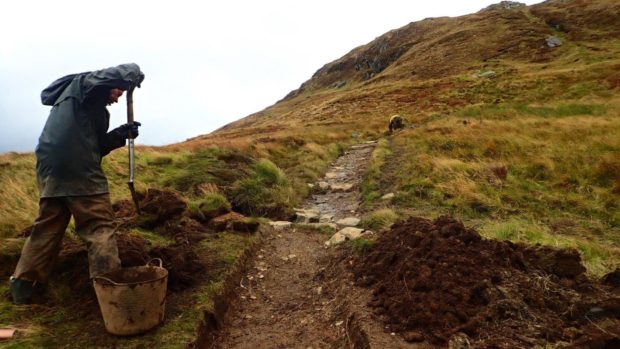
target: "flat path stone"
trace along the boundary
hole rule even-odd
[[[342,184],[332,184],[330,187],[331,191],[334,192],[347,192],[351,191],[354,187],[354,184],[350,183],[346,183]]]
[[[292,224],[292,222],[286,221],[272,221],[268,223],[270,226],[277,230],[279,230],[290,227]]]
[[[295,223],[312,223],[319,222],[319,217],[320,213],[318,210],[314,209],[296,209],[296,214]]]
[[[383,200],[389,200],[395,197],[395,194],[393,193],[389,193],[384,195],[380,198]]]
[[[337,221],[336,224],[343,226],[349,226],[353,227],[357,226],[360,222],[360,219],[356,217],[346,217],[348,218],[344,218]]]
[[[359,238],[363,236],[364,229],[357,228],[351,227],[346,227],[334,234],[329,240],[325,242],[325,245],[328,246],[336,245],[349,240],[354,240]]]

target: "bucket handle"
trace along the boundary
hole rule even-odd
[[[117,286],[120,285],[119,283],[115,282],[112,280],[103,276],[95,276],[94,278],[93,276],[93,281],[99,280],[97,279],[103,280]],[[154,261],[159,263],[158,267],[162,268],[163,267],[163,263],[162,259],[158,258],[153,258],[147,262],[145,266],[150,266]]]
[[[163,267],[163,263],[162,259],[158,258],[154,258],[150,260],[146,263],[146,266],[150,266],[152,262],[157,261],[159,265],[154,265],[159,267],[161,268]]]
[[[119,283],[115,282],[112,280],[108,278],[101,276],[96,276],[92,278],[95,283],[98,279],[103,280],[117,286],[120,285]]]

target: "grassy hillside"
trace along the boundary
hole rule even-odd
[[[394,205],[406,211],[411,210],[430,215],[449,213],[476,224],[490,237],[555,245],[572,246],[582,251],[592,273],[599,274],[609,271],[618,262],[620,242],[620,123],[617,107],[561,104],[555,107],[535,108],[514,107],[479,109],[462,112],[468,115],[465,119],[460,113],[405,131],[391,139],[391,156],[386,159],[380,189],[384,192],[395,192]]]
[[[454,18],[431,18],[393,30],[319,69],[310,79],[273,106],[229,125],[211,135],[198,137],[187,144],[192,145],[224,140],[231,142],[265,135],[277,139],[293,133],[304,139],[312,139],[317,130],[328,130],[349,136],[354,133],[383,138],[389,116],[398,113],[404,116],[410,128],[384,140],[376,152],[363,189],[370,221],[375,212],[434,215],[449,213],[476,225],[490,237],[576,247],[581,251],[592,274],[599,275],[616,266],[619,260],[620,127],[620,4],[611,0],[573,1],[550,1],[534,6],[492,6],[475,14]],[[397,194],[389,204],[377,198],[389,191]],[[560,40],[560,46],[546,44],[549,38]]]
[[[612,0],[574,1],[549,1],[539,5],[509,9],[501,7],[455,18],[431,18],[393,30],[319,69],[310,79],[273,106],[227,126],[215,133],[219,137],[230,137],[270,131],[275,128],[341,124],[348,124],[370,129],[383,125],[388,114],[399,112],[418,122],[439,113],[451,113],[468,106],[478,104],[515,102],[522,103],[546,103],[560,98],[569,100],[585,98],[590,95],[608,98],[620,83],[618,55],[620,35],[620,5]],[[561,46],[549,47],[546,40],[552,36],[560,40]],[[479,73],[494,71],[496,78],[479,78]]]
[[[616,264],[620,181],[620,116],[620,3],[610,0],[549,1],[535,6],[492,6],[477,13],[461,17],[425,19],[391,31],[322,67],[307,81],[273,106],[233,123],[209,135],[199,136],[186,142],[159,148],[138,149],[138,189],[154,186],[174,189],[192,200],[200,200],[200,186],[210,182],[220,187],[229,200],[247,213],[282,217],[308,193],[306,183],[315,181],[346,145],[361,139],[384,138],[363,187],[367,210],[386,209],[404,214],[419,211],[431,215],[448,212],[482,226],[489,236],[554,244],[586,244],[580,250],[602,249],[591,254],[601,262],[590,268],[598,274]],[[0,236],[10,236],[29,225],[36,214],[37,202],[33,154],[6,154],[0,156],[0,192],[5,200],[0,207]],[[127,161],[124,151],[116,151],[103,162],[110,179],[113,200],[129,197],[125,184]],[[269,159],[284,172],[283,189],[277,193],[253,189],[261,185],[255,167],[261,159]],[[404,116],[409,128],[388,139],[384,134],[388,117],[396,112]],[[396,192],[396,198],[389,203],[376,199],[385,192]],[[562,44],[552,47],[546,43],[551,36]],[[262,200],[239,196],[243,192],[251,192]],[[253,207],[264,202],[266,207]]]

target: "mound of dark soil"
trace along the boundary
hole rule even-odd
[[[570,250],[558,250],[547,247],[532,247],[500,241],[485,240],[474,230],[465,228],[461,223],[446,217],[441,217],[434,221],[421,218],[414,218],[394,225],[391,230],[380,237],[372,251],[355,262],[355,275],[360,284],[373,287],[374,300],[370,304],[388,325],[391,331],[418,334],[432,343],[443,344],[454,334],[461,332],[469,336],[478,348],[501,348],[530,347],[547,343],[581,341],[583,347],[591,347],[589,343],[611,343],[616,338],[614,333],[620,333],[619,310],[620,300],[601,285],[596,285],[586,278],[578,252]],[[591,325],[593,309],[605,314],[604,333]]]
[[[147,252],[147,241],[143,238],[125,233],[117,234],[117,244],[122,267],[144,266],[150,259],[150,258]]]
[[[620,268],[617,268],[617,269],[611,272],[604,276],[602,280],[604,284],[615,288],[620,288]]]
[[[201,273],[206,269],[188,244],[177,244],[164,247],[156,247],[148,251],[147,241],[143,238],[125,233],[117,234],[117,241],[122,267],[142,266],[154,258],[159,258],[163,260],[164,266],[169,271],[168,288],[173,291],[178,291],[193,285],[201,278]],[[65,238],[58,259],[58,265],[54,268],[77,290],[76,295],[83,294],[90,295],[90,281],[88,273],[88,259],[86,247],[84,243]]]
[[[127,234],[121,234],[117,237],[120,259],[123,267],[142,266],[153,258],[162,258],[165,268],[169,270],[168,286],[171,291],[179,291],[193,285],[202,278],[201,273],[205,270],[205,266],[201,263],[198,257],[187,244],[177,244],[165,247],[156,247],[147,252],[147,242],[142,238]],[[86,247],[83,243],[65,238],[58,260],[58,264],[55,268],[76,290],[76,295],[90,295],[90,279],[88,273],[88,259]]]
[[[164,247],[155,247],[150,251],[150,255],[155,258],[159,258],[163,260],[164,266],[169,272],[168,279],[168,286],[171,291],[178,291],[184,289],[193,285],[202,279],[205,271],[205,267],[201,262],[196,253],[186,244],[176,244]]]
[[[113,204],[112,206],[116,219],[122,222],[148,229],[152,229],[171,219],[179,216],[185,211],[187,204],[182,196],[172,191],[162,190],[154,188],[149,188],[145,194],[138,193],[141,211],[141,215],[137,215],[133,201],[129,200],[122,200]]]
[[[172,238],[179,243],[194,243],[206,238],[207,234],[214,232],[199,222],[189,217],[180,217],[165,222],[159,226],[155,228],[155,232],[163,236]]]
[[[158,219],[161,222],[169,219],[184,212],[187,206],[186,202],[180,195],[175,192],[150,188],[147,191],[144,199],[140,201],[140,209],[146,214],[155,215]]]
[[[61,275],[61,278],[67,278],[68,282],[76,292],[76,296],[80,296],[80,294],[89,294],[91,281],[88,270],[88,254],[86,246],[83,242],[70,239],[65,237],[63,240],[62,247],[54,270]],[[139,237],[127,234],[117,234],[117,241],[120,261],[123,267],[139,266],[143,265],[151,259],[146,251],[146,240]]]
[[[132,200],[124,200],[114,203],[113,208],[115,214],[116,222],[119,226],[116,238],[122,267],[144,266],[153,258],[161,258],[169,273],[168,287],[172,291],[179,291],[211,276],[204,273],[213,263],[208,256],[197,256],[192,247],[195,243],[205,238],[214,231],[199,222],[183,215],[187,205],[183,197],[174,192],[150,188],[145,195],[140,196],[140,203],[143,214],[138,217]],[[70,285],[75,298],[92,298],[93,292],[89,275],[87,247],[83,242],[64,237],[54,269],[51,281]],[[142,237],[131,234],[127,231],[132,227],[140,227],[152,229],[158,234],[174,239],[176,243],[166,247],[151,248],[150,243]],[[0,273],[9,276],[15,268],[19,255],[15,253],[2,257],[3,263]],[[20,235],[26,237],[30,234],[31,227],[27,227]]]
[[[113,203],[112,208],[114,212],[115,217],[119,220],[127,220],[135,216],[136,212],[135,207],[133,201],[128,199],[124,199]]]
[[[176,240],[173,245],[151,248],[147,254],[144,244],[140,247],[133,249],[129,248],[124,254],[119,240],[119,253],[127,258],[133,258],[131,262],[141,266],[153,258],[160,258],[169,273],[168,280],[168,288],[172,291],[179,291],[196,284],[208,276],[204,273],[209,263],[206,257],[200,258],[194,251],[192,246],[199,241],[207,237],[213,231],[198,221],[184,214],[188,205],[184,198],[175,192],[151,188],[140,199],[141,215],[137,215],[132,201],[128,200],[119,201],[113,205],[116,218],[125,228],[138,227],[153,230],[158,234]],[[131,266],[129,262],[123,261],[123,266]]]

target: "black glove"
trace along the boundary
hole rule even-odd
[[[118,127],[112,131],[115,134],[119,137],[123,139],[127,139],[132,138],[134,139],[138,137],[139,133],[138,127],[142,125],[141,124],[140,122],[135,121],[131,124],[125,124]]]
[[[134,85],[138,87],[139,88],[141,87],[141,83],[142,83],[145,77],[144,73],[140,72],[138,76],[137,81],[134,81]]]

